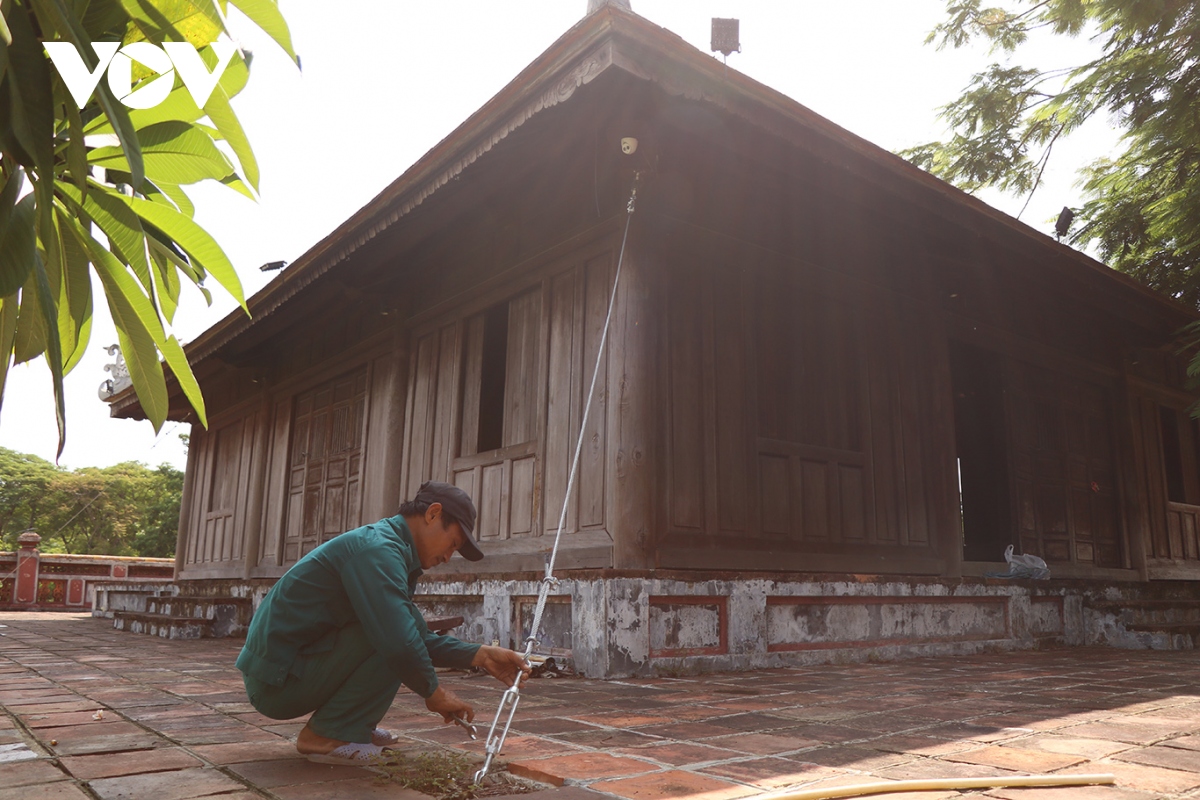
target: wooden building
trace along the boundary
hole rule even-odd
[[[849,573],[949,580],[1002,568],[1005,546],[1044,557],[1056,576],[1117,584],[1200,579],[1200,446],[1172,336],[1197,315],[838,127],[627,10],[607,5],[586,17],[404,175],[248,301],[252,317],[233,312],[186,348],[209,405],[210,428],[193,427],[178,550],[178,579],[272,579],[321,541],[389,514],[427,478],[454,481],[477,499],[485,561],[451,563],[463,581],[540,570],[556,526],[622,240],[635,171],[641,182],[558,566],[574,575],[671,576],[676,580]],[[137,399],[128,391],[112,403],[115,416],[140,417]],[[172,419],[191,419],[181,392],[172,392]],[[629,136],[639,143],[630,156],[619,145]]]

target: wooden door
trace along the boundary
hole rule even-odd
[[[365,367],[298,395],[294,404],[284,555],[285,564],[293,563],[318,545],[360,524],[361,472],[367,379],[367,371]]]
[[[1009,361],[1007,383],[1010,389],[1009,425],[1013,457],[1012,472],[1020,546],[1023,552],[1039,555],[1049,562],[1074,563],[1116,568],[1126,566],[1120,525],[1111,392],[1107,387],[1022,362]]]

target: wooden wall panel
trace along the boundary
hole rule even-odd
[[[540,350],[542,326],[542,291],[540,286],[509,301],[509,315],[507,361],[503,416],[504,446],[519,444],[537,439],[537,403],[541,379]]]
[[[583,288],[580,271],[573,268],[550,279],[550,288],[547,423],[545,443],[545,514],[544,528],[548,533],[557,531],[581,414],[582,381],[575,366],[581,360],[582,338],[578,329],[582,316]],[[577,530],[577,492],[576,490],[569,502],[564,527],[566,531]]]
[[[450,480],[449,468],[452,455],[453,427],[458,394],[458,360],[459,356],[457,343],[458,325],[448,325],[441,328],[438,349],[434,393],[433,421],[428,470],[425,474],[431,479],[442,481]]]
[[[608,384],[609,349],[607,347],[600,361],[600,369],[583,438],[583,447],[579,469],[579,529],[602,527],[605,523],[605,505],[607,486],[607,472],[605,460],[607,432],[608,402],[611,388]],[[613,266],[610,253],[587,261],[584,273],[585,290],[582,326],[583,339],[582,356],[578,379],[582,388],[581,396],[586,397],[599,351],[611,290]]]
[[[717,521],[719,531],[745,533],[753,529],[749,504],[750,492],[748,466],[751,449],[747,421],[746,392],[749,374],[745,356],[748,330],[743,314],[742,292],[746,282],[739,273],[720,271],[713,274],[712,290],[713,370],[715,403],[715,462]]]
[[[406,470],[405,498],[412,498],[421,484],[431,476],[433,441],[436,407],[437,374],[439,334],[435,332],[420,337],[416,340],[411,391],[411,413],[406,424],[408,456]]]
[[[671,526],[700,531],[704,526],[705,463],[704,390],[702,359],[703,329],[701,323],[701,293],[699,280],[679,280],[672,285],[669,313],[669,400],[670,418],[669,511]]]

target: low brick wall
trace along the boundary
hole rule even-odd
[[[20,550],[14,552],[0,552],[0,608],[7,610],[86,610],[92,608],[97,585],[112,580],[118,580],[150,591],[170,583],[174,575],[174,559],[39,553],[40,538],[36,533],[26,532],[19,539]]]

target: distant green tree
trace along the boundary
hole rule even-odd
[[[1055,146],[1095,115],[1103,115],[1124,131],[1123,149],[1111,158],[1101,159],[1081,171],[1087,201],[1075,212],[1080,224],[1070,240],[1081,245],[1095,244],[1103,261],[1189,306],[1200,307],[1200,108],[1200,2],[1175,0],[1012,0],[1001,6],[986,6],[979,0],[948,0],[947,17],[926,39],[940,47],[958,48],[979,39],[1011,57],[1038,31],[1064,37],[1091,36],[1100,51],[1094,59],[1065,70],[1047,70],[1010,63],[995,63],[974,77],[961,96],[944,107],[942,116],[952,125],[952,137],[904,150],[903,157],[970,192],[988,186],[1020,194],[1035,192]]]
[[[69,471],[34,457],[0,448],[0,524],[5,548],[15,548],[17,535],[31,527],[42,536],[41,549],[46,552],[171,557],[174,553],[184,473],[166,464],[152,470],[137,462],[128,462],[105,468],[90,467]]]
[[[57,475],[58,471],[54,465],[36,456],[24,454],[0,447],[0,549],[15,549],[17,537],[26,529],[35,528],[48,511],[47,488]]]

